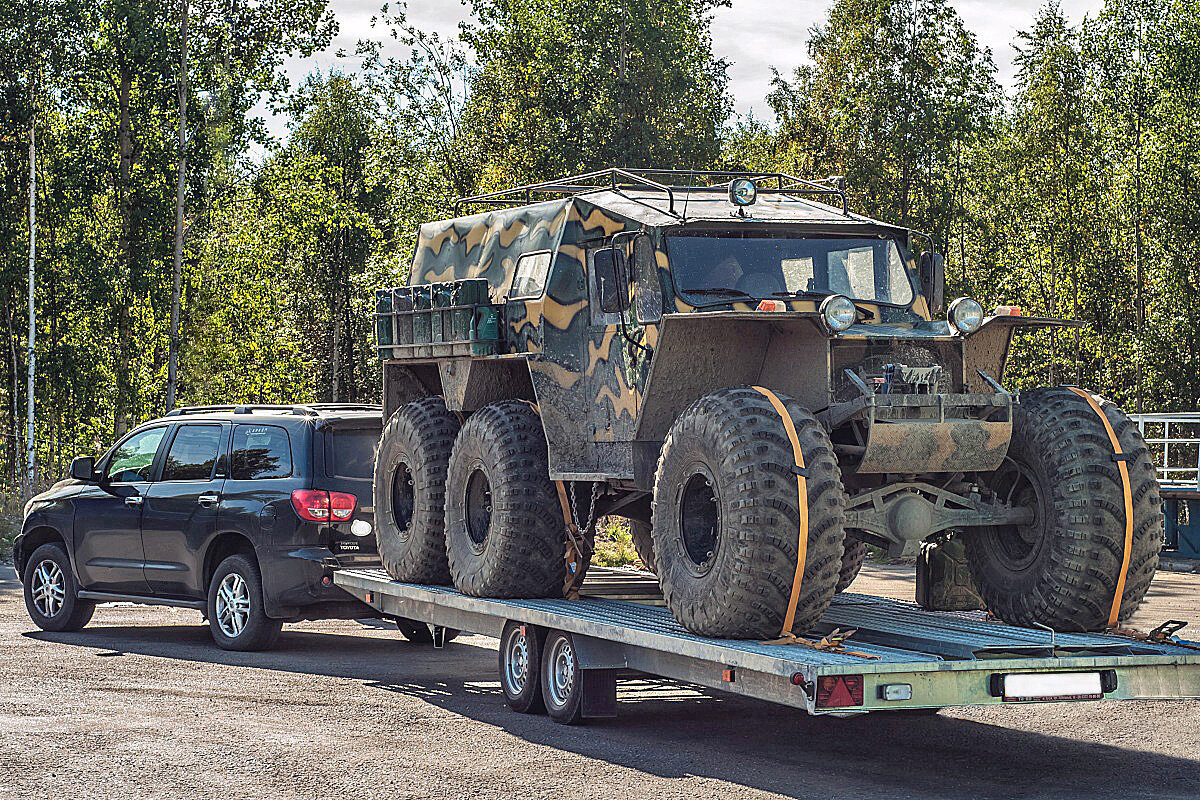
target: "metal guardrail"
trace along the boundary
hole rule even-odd
[[[1180,412],[1176,413],[1149,413],[1128,415],[1137,425],[1152,454],[1161,488],[1183,490],[1200,488],[1200,412]]]

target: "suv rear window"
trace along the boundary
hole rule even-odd
[[[290,440],[287,431],[281,427],[269,425],[237,425],[234,430],[231,460],[231,475],[233,480],[248,480],[282,478],[290,476],[292,471]]]
[[[380,428],[342,427],[328,430],[325,437],[325,453],[326,473],[332,477],[357,478],[371,478],[373,474],[375,449],[380,436]]]

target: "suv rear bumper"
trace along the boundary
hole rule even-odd
[[[336,556],[328,547],[307,546],[279,549],[269,560],[270,568],[263,570],[264,606],[268,617],[287,619],[308,618],[350,618],[375,616],[376,612],[332,583],[333,572],[341,567],[363,566],[368,562],[376,566],[374,558]]]

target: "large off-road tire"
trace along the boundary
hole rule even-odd
[[[652,529],[651,524],[637,520],[629,519],[627,521],[630,527],[632,543],[639,559],[649,572],[656,572],[654,556]]]
[[[654,558],[667,605],[680,623],[697,634],[733,638],[763,638],[781,634],[798,560],[799,500],[793,452],[782,418],[764,396],[750,387],[733,387],[704,396],[684,410],[667,434],[657,468],[652,517]],[[801,634],[816,624],[833,599],[843,552],[845,494],[828,435],[814,417],[788,396],[779,395],[796,429],[807,471],[808,531],[803,574],[792,631]]]
[[[386,571],[394,579],[407,582],[440,585],[450,584],[445,539],[445,484],[451,449],[460,427],[458,417],[447,409],[441,396],[429,396],[408,403],[394,414],[383,431],[376,461],[374,491],[376,536],[380,558]]]
[[[835,593],[841,593],[851,585],[860,572],[868,553],[866,542],[847,536],[841,561],[840,571]]]
[[[527,402],[502,401],[481,408],[468,418],[455,440],[449,463],[446,499],[446,543],[450,574],[456,587],[466,595],[507,598],[562,597],[565,568],[565,528],[561,508],[548,472],[547,447],[539,416]]]
[[[1012,439],[1004,466],[984,479],[1001,500],[1035,509],[1033,524],[976,529],[963,537],[973,580],[990,610],[1006,622],[1021,625],[1040,625],[1063,631],[1092,631],[1106,628],[1122,567],[1126,525],[1122,482],[1109,437],[1097,414],[1084,399],[1063,387],[1023,392],[1015,409]],[[1156,571],[1162,536],[1162,518],[1155,469],[1137,426],[1114,405],[1097,398],[1126,455],[1133,504],[1133,538],[1118,618],[1126,621],[1140,604]]]
[[[24,600],[31,619],[41,629],[53,632],[73,632],[82,629],[92,617],[96,606],[95,602],[77,598],[78,583],[74,575],[70,560],[64,546],[58,543],[46,543],[35,549],[28,559],[22,576]]]

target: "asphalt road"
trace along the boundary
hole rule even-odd
[[[325,798],[622,798],[1025,798],[1200,797],[1200,702],[1101,702],[1051,706],[948,710],[935,717],[812,718],[781,707],[663,683],[643,683],[624,689],[619,718],[573,729],[507,710],[497,683],[495,641],[473,635],[440,650],[405,644],[397,633],[350,622],[308,623],[287,627],[276,652],[234,655],[214,648],[197,612],[129,606],[103,607],[81,634],[38,633],[25,614],[17,582],[0,580],[0,798]],[[1200,625],[1200,575],[1162,574],[1143,622],[1185,612]],[[904,569],[874,568],[856,588],[911,593]]]

